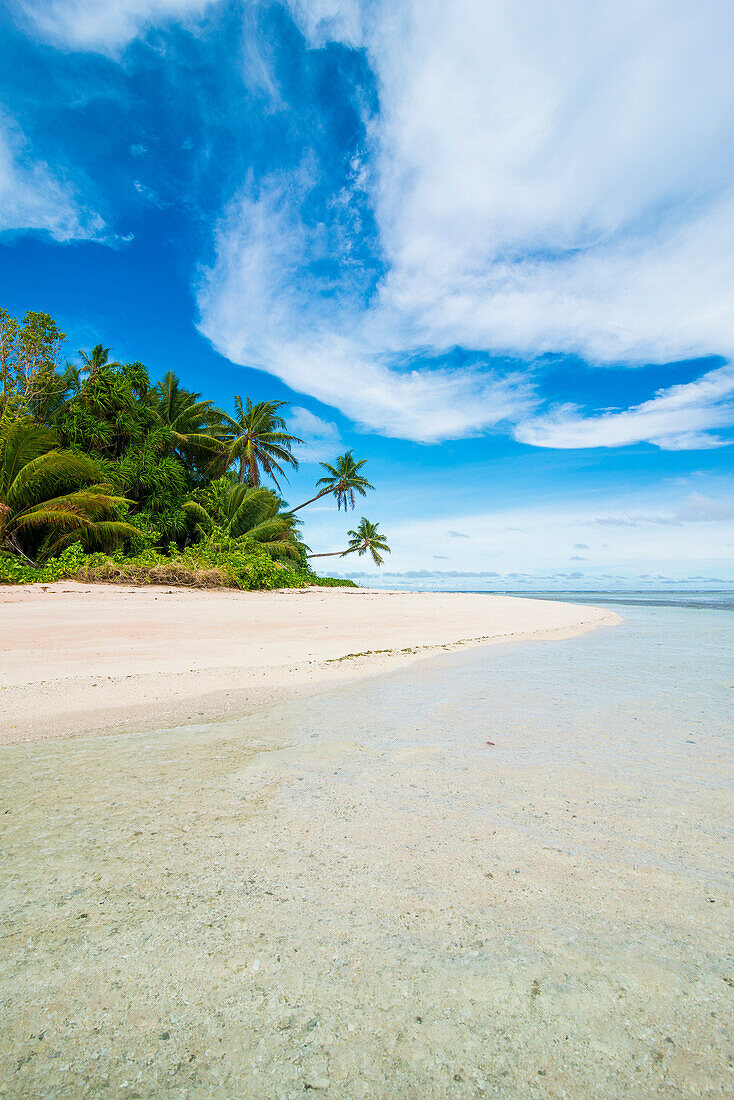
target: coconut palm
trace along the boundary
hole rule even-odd
[[[215,409],[211,400],[201,400],[201,394],[182,389],[179,379],[172,371],[168,371],[163,378],[148,394],[151,405],[159,420],[171,430],[177,450],[186,455],[196,455],[204,452],[210,455],[220,455],[225,451],[222,437],[225,433],[224,414]]]
[[[230,439],[227,452],[228,464],[239,463],[238,478],[240,486],[247,480],[252,487],[259,488],[263,474],[271,479],[279,489],[278,476],[288,479],[281,464],[288,464],[297,470],[299,462],[291,452],[293,444],[304,443],[301,439],[287,432],[285,422],[279,411],[286,403],[282,401],[264,401],[253,403],[247,398],[245,407],[239,394],[235,398],[236,418],[224,415],[224,422],[234,435]]]
[[[116,362],[109,362],[110,347],[105,348],[102,344],[96,344],[89,353],[80,350],[79,352],[82,362],[79,372],[91,378],[103,367],[116,368],[121,365]]]
[[[379,566],[384,562],[381,553],[391,553],[384,535],[378,532],[379,523],[372,523],[363,517],[356,530],[348,531],[349,544],[346,550],[333,552],[306,555],[310,558],[333,556],[346,556],[356,551],[360,557],[369,552],[375,564]]]
[[[255,488],[240,484],[228,487],[222,502],[223,527],[227,535],[232,538],[244,537],[260,544],[274,557],[286,557],[297,560],[301,553],[295,536],[298,522],[291,513],[281,511],[281,502],[275,493],[266,488]]]
[[[324,486],[318,494],[291,510],[295,512],[326,495],[334,494],[337,500],[338,509],[344,508],[346,513],[348,506],[355,507],[355,493],[365,496],[368,489],[374,488],[360,472],[367,460],[355,461],[351,448],[345,454],[338,457],[334,465],[323,462],[321,464],[327,475],[319,479],[317,486]]]
[[[20,554],[30,561],[30,552],[43,559],[80,540],[88,549],[113,545],[125,537],[139,534],[134,527],[115,518],[124,499],[113,495],[109,486],[102,483],[100,467],[89,457],[59,449],[55,433],[28,420],[16,420],[0,425],[0,549]]]

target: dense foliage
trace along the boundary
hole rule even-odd
[[[0,583],[46,582],[75,577],[82,580],[199,585],[251,589],[349,584],[332,578],[317,578],[308,565],[312,556],[300,533],[301,520],[294,514],[312,501],[288,510],[280,495],[280,483],[298,463],[291,448],[303,442],[287,431],[284,402],[235,398],[233,416],[182,386],[173,371],[154,383],[142,362],[123,363],[110,359],[110,349],[98,344],[76,362],[61,361],[65,335],[46,313],[29,312],[20,320],[0,308]],[[314,500],[331,494],[339,507],[354,503],[354,496],[372,488],[350,451],[325,468]],[[375,525],[363,519],[342,554],[369,552],[378,564],[389,548]]]

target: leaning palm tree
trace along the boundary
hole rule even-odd
[[[201,394],[182,389],[179,379],[172,371],[168,371],[160,382],[148,393],[149,400],[158,420],[172,431],[176,450],[183,454],[195,456],[204,453],[211,455],[223,455],[225,448],[222,437],[225,433],[224,421],[226,416],[215,408],[211,400],[201,400]]]
[[[385,536],[378,532],[379,523],[372,523],[363,517],[356,530],[348,531],[349,544],[346,550],[333,552],[307,555],[308,558],[313,558],[331,556],[346,556],[356,551],[360,557],[369,552],[375,564],[379,566],[384,562],[381,553],[391,553],[390,548],[387,544]]]
[[[368,489],[374,488],[360,472],[361,468],[365,465],[366,459],[355,461],[351,448],[345,454],[338,457],[334,465],[323,462],[321,464],[327,475],[319,479],[317,486],[324,486],[319,493],[291,510],[295,512],[326,495],[332,494],[337,498],[338,511],[343,506],[346,513],[348,506],[355,507],[355,492],[365,496]]]
[[[259,487],[263,475],[271,478],[279,489],[278,476],[287,479],[282,464],[290,464],[294,469],[298,469],[298,461],[292,453],[292,446],[304,441],[287,432],[285,422],[279,411],[286,403],[282,401],[264,401],[253,403],[247,398],[245,407],[238,394],[235,398],[236,417],[223,416],[225,423],[232,433],[227,449],[228,465],[239,462],[238,481],[241,486],[247,480],[253,488]]]
[[[20,555],[30,561],[31,552],[41,559],[51,556],[75,541],[80,541],[88,548],[99,548],[113,545],[125,537],[139,535],[137,529],[115,518],[125,501],[113,495],[110,486],[103,483],[99,466],[90,457],[59,449],[55,433],[28,420],[15,420],[0,425],[0,550]]]

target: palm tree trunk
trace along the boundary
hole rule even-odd
[[[343,556],[354,551],[351,548],[344,551],[340,551],[324,553],[314,554],[307,554],[306,557],[310,559],[311,558],[323,557],[332,556]]]
[[[312,498],[292,509],[288,510],[293,513],[301,509],[309,504],[314,502],[324,496],[332,492],[332,489],[325,489]]]
[[[246,462],[244,452],[240,457],[239,471],[238,482],[240,485],[244,485],[245,476]]]
[[[368,548],[364,542],[361,546],[354,546],[350,547],[344,551],[340,551],[317,554],[309,554],[305,556],[308,558],[322,557],[329,556],[346,556],[347,554]]]
[[[248,472],[250,485],[254,488],[258,488],[260,483],[260,479],[256,451],[251,441],[248,447]]]

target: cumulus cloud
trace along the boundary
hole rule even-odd
[[[0,115],[0,232],[18,230],[39,230],[48,232],[51,237],[60,242],[101,237],[105,225],[101,218],[78,203],[73,190],[42,161],[32,156],[20,131],[10,120]]]
[[[487,366],[495,353],[532,357],[548,351],[578,354],[595,363],[660,361],[734,352],[734,247],[732,79],[728,46],[734,26],[734,9],[717,1],[653,0],[641,6],[574,0],[560,7],[533,0],[521,5],[481,0],[379,0],[291,0],[290,9],[315,49],[332,39],[365,50],[378,80],[381,112],[369,125],[368,170],[362,180],[374,214],[384,272],[370,299],[328,292],[307,279],[295,286],[296,259],[329,253],[329,241],[303,229],[299,195],[284,182],[279,198],[243,198],[221,219],[216,261],[201,284],[202,332],[233,361],[263,366],[297,388],[335,405],[367,427],[426,441],[456,437],[524,417],[532,398],[526,379],[497,377]],[[709,430],[729,423],[715,396],[673,412],[660,397],[621,416],[595,417],[587,430],[580,413],[563,410],[522,428],[527,441],[550,446],[600,446],[650,439],[672,449],[715,446]],[[446,355],[457,346],[474,349],[480,357],[470,370],[446,366]],[[429,370],[419,360],[426,351],[435,361]]]
[[[195,17],[222,0],[16,0],[16,7],[39,36],[55,44],[74,49],[114,52],[151,27],[182,19]]]
[[[379,575],[384,578],[432,579],[485,578],[499,578],[500,574],[493,571],[463,571],[451,570],[447,571],[435,570],[411,570],[402,572],[396,572],[382,571]],[[358,571],[342,574],[348,577],[353,578],[374,576],[376,574],[365,571]]]

